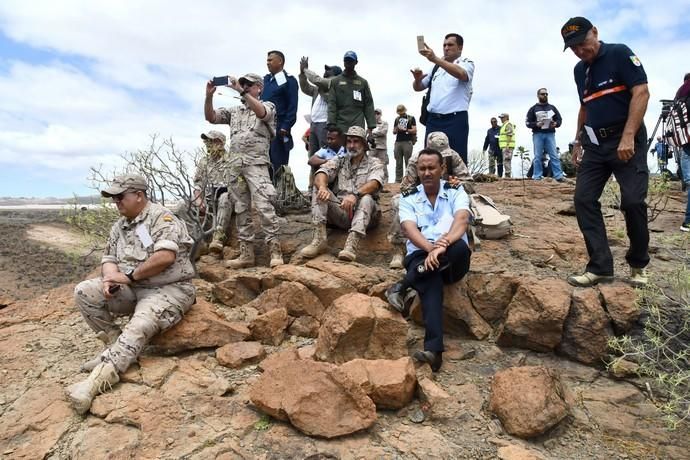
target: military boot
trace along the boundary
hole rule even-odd
[[[250,267],[255,265],[255,261],[254,248],[252,243],[241,241],[240,244],[240,253],[238,257],[234,259],[225,262],[225,267],[234,269],[245,268]]]
[[[209,252],[218,255],[222,255],[223,251],[223,248],[225,240],[225,233],[221,230],[216,230],[213,234],[213,238],[209,246]]]
[[[325,224],[315,224],[313,231],[313,238],[310,244],[302,249],[299,254],[305,258],[313,258],[320,254],[327,252],[328,248],[327,243],[327,230]]]
[[[389,268],[394,269],[399,269],[404,268],[404,255],[405,246],[398,244],[394,244],[394,254],[389,264]]]
[[[338,254],[338,259],[350,262],[355,261],[358,247],[361,236],[357,233],[353,231],[350,231],[347,238],[344,249]]]
[[[119,381],[119,375],[113,364],[109,362],[102,362],[95,367],[88,377],[84,380],[67,387],[66,391],[66,395],[74,409],[81,415],[88,411],[94,398],[97,394],[106,392],[115,384]]]
[[[106,348],[113,344],[117,339],[121,333],[120,328],[116,328],[108,331],[99,331],[96,336],[100,340],[103,342]],[[102,352],[99,352],[95,357],[83,363],[80,368],[80,372],[91,372],[96,366],[102,362],[101,359]]]
[[[284,264],[283,258],[280,241],[276,239],[269,242],[270,256],[270,267],[273,268],[280,265]]]

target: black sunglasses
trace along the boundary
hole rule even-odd
[[[112,200],[118,202],[123,200],[125,195],[128,193],[135,193],[138,191],[134,190],[127,190],[123,192],[115,195],[113,195],[111,196]]]

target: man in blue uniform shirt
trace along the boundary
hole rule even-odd
[[[584,237],[589,257],[589,261],[583,274],[570,276],[567,281],[574,286],[587,287],[600,283],[612,281],[614,272],[613,261],[600,208],[599,198],[610,176],[614,174],[621,191],[621,209],[624,213],[630,246],[625,258],[631,269],[630,282],[636,286],[648,283],[645,268],[649,261],[648,248],[649,238],[646,201],[649,174],[646,159],[646,129],[643,123],[649,97],[646,74],[638,57],[625,44],[609,44],[598,41],[598,30],[585,17],[573,17],[560,29],[565,45],[564,50],[570,48],[580,60],[575,67],[574,75],[581,104],[578,116],[572,159],[574,164],[579,167],[574,199],[578,224]]]
[[[471,251],[468,246],[467,232],[470,216],[468,196],[460,185],[452,186],[441,178],[443,171],[443,158],[440,152],[430,149],[425,149],[418,154],[417,171],[422,183],[408,192],[404,192],[399,204],[399,216],[402,228],[407,237],[407,255],[404,261],[407,273],[402,282],[394,284],[386,293],[391,304],[404,315],[407,314],[404,299],[410,289],[416,290],[420,295],[425,326],[424,350],[415,352],[413,356],[416,360],[429,363],[435,373],[442,365],[443,339],[443,284],[450,284],[458,281],[469,271]]]
[[[269,154],[273,172],[277,172],[280,166],[288,164],[290,151],[294,145],[291,133],[291,129],[295,123],[298,103],[298,84],[296,78],[283,70],[285,59],[283,52],[275,50],[268,52],[267,63],[269,74],[264,75],[264,88],[262,94],[262,100],[272,102],[276,108],[277,121],[276,134],[271,143]]]

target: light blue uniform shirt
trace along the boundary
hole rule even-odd
[[[453,221],[455,213],[460,210],[470,211],[469,197],[462,187],[456,189],[443,187],[447,181],[441,180],[441,185],[434,207],[426,196],[422,183],[417,188],[418,192],[400,198],[399,215],[401,224],[405,221],[412,221],[419,228],[421,233],[428,241],[433,242],[439,239],[441,235],[448,232]],[[408,239],[406,246],[408,255],[422,248],[417,247]],[[467,234],[463,234],[462,239],[468,244]]]
[[[329,160],[337,156],[343,156],[347,153],[344,147],[341,147],[337,153],[329,147],[323,147],[315,153],[317,157],[325,160]]]

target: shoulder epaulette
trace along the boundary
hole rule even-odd
[[[405,197],[418,193],[419,191],[417,187],[415,187],[402,191],[401,192],[402,196]]]
[[[444,189],[459,189],[461,185],[460,183],[452,184],[450,182],[446,182],[444,185]]]

